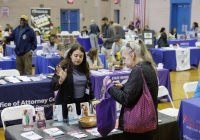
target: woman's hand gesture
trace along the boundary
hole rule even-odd
[[[61,85],[66,78],[67,76],[67,70],[66,68],[63,72],[63,70],[59,64],[57,67],[56,65],[56,73],[60,78],[59,77],[59,82]]]

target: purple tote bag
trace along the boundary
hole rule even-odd
[[[97,123],[97,127],[98,131],[102,136],[103,137],[107,136],[115,127],[117,115],[116,112],[116,101],[109,95],[108,95],[107,91],[106,91],[102,98],[102,101],[98,104],[96,106],[96,113]],[[107,77],[106,82],[107,84],[107,82],[110,77]],[[104,84],[103,86],[105,86]]]
[[[138,66],[140,69],[142,74],[143,84],[143,91],[142,95],[136,105],[131,108],[129,108],[125,107],[124,112],[123,118],[124,124],[124,131],[126,132],[139,133],[143,133],[148,131],[155,130],[157,125],[157,121],[156,112],[154,106],[153,100],[152,99],[151,94],[148,88],[141,68]]]

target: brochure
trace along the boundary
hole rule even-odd
[[[84,138],[88,136],[79,130],[71,130],[73,131],[68,131],[67,134],[77,138]]]
[[[14,76],[8,76],[10,77],[5,77],[5,81],[6,79],[7,81],[12,83],[16,83],[20,82],[18,79],[13,77]]]
[[[16,76],[16,78],[24,82],[31,81],[27,76]]]
[[[0,80],[0,85],[4,85],[8,83],[7,82],[3,80]]]
[[[100,103],[102,101],[100,100],[94,100],[96,101],[91,101],[91,114],[96,115],[96,104]]]
[[[87,132],[94,136],[101,137],[100,133],[98,132],[97,128],[92,128],[88,129],[85,129]]]
[[[94,136],[101,137],[101,135],[98,131],[96,127],[95,128],[85,129],[87,132]],[[116,129],[113,129],[110,133],[113,133],[119,130]]]
[[[45,118],[44,107],[40,107],[35,109],[36,111],[36,121],[38,129],[42,129],[46,128],[46,119]]]
[[[81,117],[88,116],[90,116],[89,107],[89,103],[87,102],[82,102],[84,103],[80,103],[81,113]]]
[[[68,112],[68,118],[69,124],[77,124],[78,122],[78,118],[76,110],[76,106],[74,102],[73,104],[67,104]]]
[[[29,131],[29,132],[22,133],[21,136],[26,138],[30,140],[37,140],[42,139],[42,137],[34,132],[33,131]]]
[[[24,111],[23,109],[22,120],[22,127],[23,131],[27,131],[34,130],[33,118],[32,109],[25,109]]]
[[[57,128],[47,128],[49,129],[44,129],[43,131],[48,134],[52,137],[62,135],[64,134],[64,132]]]
[[[120,103],[116,102],[116,106],[117,116],[121,115],[120,114],[121,109],[122,105]]]
[[[58,121],[62,122],[63,120],[62,107],[62,105],[53,105],[53,119],[54,121]]]

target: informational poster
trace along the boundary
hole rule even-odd
[[[176,61],[177,65],[176,69],[177,71],[181,71],[190,69],[190,49],[176,49]]]
[[[7,6],[2,6],[1,9],[2,17],[9,17],[9,7]]]
[[[48,40],[48,36],[50,35],[50,22],[51,18],[50,13],[51,9],[47,8],[31,8],[31,25],[35,30],[36,32],[36,30],[40,32],[41,36],[42,34],[44,38],[44,40]]]

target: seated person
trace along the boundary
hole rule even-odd
[[[57,52],[57,44],[55,42],[55,35],[51,35],[49,38],[49,43],[46,43],[43,47],[43,49],[42,49],[44,53],[53,53]]]
[[[195,33],[195,35],[196,37],[198,32],[199,34],[199,27],[197,22],[193,22],[192,29],[191,27],[190,31],[194,31]]]
[[[87,55],[87,61],[89,65],[89,69],[92,70],[103,69],[104,67],[104,66],[101,61],[101,60],[98,56],[98,49],[94,47],[90,49]]]
[[[128,31],[128,34],[131,35],[136,35],[135,27],[133,26],[131,26]]]
[[[148,24],[147,26],[146,24],[143,31],[150,31]]]
[[[82,37],[84,32],[85,32],[87,36],[88,34],[87,26],[83,26],[83,30],[81,31],[81,35]]]
[[[58,54],[60,55],[61,59],[61,60],[65,59],[71,47],[72,46],[67,45],[69,46],[64,45],[64,43],[59,43],[57,47]]]
[[[194,98],[200,98],[200,81],[199,79],[198,84],[196,90],[194,94]]]
[[[36,37],[39,36],[40,36],[40,43],[43,43],[44,42],[41,36],[39,31],[35,31]]]
[[[171,32],[169,34],[169,39],[177,39],[177,37],[176,28],[172,28]]]
[[[131,27],[134,27],[134,22],[131,21],[130,24],[129,24],[127,29],[131,29]]]
[[[121,50],[122,46],[127,46],[125,45],[129,42],[127,40],[121,39],[123,38],[119,35],[117,35],[113,37],[113,39],[114,43],[112,44],[111,53],[112,59],[112,63],[117,63],[115,62],[119,61],[117,57],[117,53]]]

